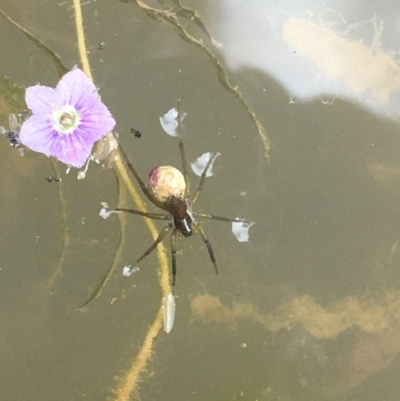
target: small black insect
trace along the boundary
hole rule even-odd
[[[104,41],[100,41],[99,44],[98,48],[99,50],[103,50],[105,47],[105,42]]]
[[[9,132],[4,133],[5,137],[10,140],[10,145],[15,148],[17,148],[21,145],[20,144],[19,138],[17,133],[11,131]]]
[[[51,182],[59,182],[62,180],[59,178],[57,178],[53,176],[48,176],[50,177],[47,177],[44,179],[50,183]]]
[[[10,144],[13,148],[18,148],[22,156],[24,154],[24,150],[20,142],[19,137],[19,133],[21,126],[21,124],[17,117],[14,113],[11,113],[9,117],[9,127],[8,131],[5,127],[1,126],[0,127],[0,135],[2,135],[9,140]]]
[[[142,134],[140,131],[133,128],[130,129],[131,134],[132,134],[137,138],[141,138]]]

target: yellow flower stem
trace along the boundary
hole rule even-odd
[[[131,393],[135,390],[139,377],[151,356],[154,340],[161,328],[163,319],[162,298],[160,299],[160,307],[156,316],[147,333],[141,348],[136,356],[133,360],[130,368],[122,379],[119,386],[115,391],[116,397],[116,401],[128,401]],[[80,0],[72,0],[74,6],[77,38],[79,53],[83,70],[89,78],[93,80],[87,55]],[[120,155],[114,163],[114,168],[126,186],[134,202],[139,210],[146,211],[146,207],[135,187],[132,182]],[[157,255],[159,263],[159,280],[163,298],[171,292],[168,264],[165,247],[162,243],[157,246]],[[152,220],[143,218],[154,240],[157,238],[158,234],[157,230]]]
[[[87,55],[83,25],[82,11],[81,9],[80,0],[73,0],[74,10],[76,29],[77,39],[79,54],[82,65],[83,70],[89,78],[93,81],[93,77],[91,73],[90,64]]]
[[[131,180],[127,170],[120,157],[114,162],[114,167],[117,172],[126,186],[133,200],[136,205],[138,210],[146,211],[146,206],[137,191]],[[168,259],[167,259],[165,246],[161,243],[157,247],[157,254],[159,262],[160,280],[160,284],[162,291],[163,297],[167,295],[171,292],[170,280],[169,279]],[[156,227],[154,223],[151,219],[143,218],[154,240],[158,237],[158,232]]]

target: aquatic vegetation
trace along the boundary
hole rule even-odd
[[[55,158],[68,165],[79,168],[83,166],[91,153],[94,143],[110,132],[115,127],[115,121],[107,108],[102,102],[95,86],[81,69],[76,68],[62,77],[55,89],[40,85],[36,85],[26,89],[26,101],[29,108],[33,113],[22,125],[19,137],[21,143],[33,150]]]

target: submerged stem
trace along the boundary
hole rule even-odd
[[[157,255],[159,263],[159,279],[162,295],[160,302],[160,307],[156,316],[137,355],[134,359],[130,368],[126,373],[119,386],[115,392],[117,396],[116,401],[128,401],[131,393],[135,390],[139,377],[146,365],[151,355],[154,340],[158,333],[162,329],[163,313],[162,307],[163,303],[163,298],[171,292],[168,264],[165,246],[160,243],[157,248]],[[93,80],[87,55],[80,0],[73,0],[75,18],[79,53],[82,65],[83,71]],[[146,208],[144,203],[132,182],[129,176],[120,154],[113,166],[115,170],[121,178],[133,200],[139,210],[145,212]],[[144,217],[144,220],[154,240],[156,240],[158,233],[153,221]]]
[[[79,54],[82,65],[83,70],[89,78],[93,81],[93,77],[91,73],[89,61],[87,55],[87,51],[85,41],[85,37],[83,25],[82,12],[81,7],[80,0],[71,0],[73,1],[76,29]]]

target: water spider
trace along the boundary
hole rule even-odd
[[[171,239],[170,243],[172,260],[172,284],[175,285],[177,272],[176,247],[176,240],[178,232],[185,237],[189,237],[194,233],[199,234],[202,238],[207,248],[209,256],[214,267],[216,275],[218,272],[218,268],[213,248],[204,231],[198,222],[196,218],[204,218],[228,222],[244,222],[244,219],[234,218],[230,218],[195,212],[193,208],[202,190],[207,173],[218,154],[216,153],[212,154],[207,163],[200,177],[199,184],[192,197],[190,191],[189,177],[183,142],[179,134],[179,145],[183,174],[178,170],[171,166],[163,166],[154,168],[149,175],[149,182],[147,186],[140,177],[133,165],[129,160],[122,146],[119,144],[119,150],[129,169],[136,179],[141,189],[147,198],[155,205],[168,213],[157,213],[143,212],[138,210],[125,208],[118,208],[113,210],[105,209],[105,213],[120,212],[126,212],[158,220],[169,220],[167,225],[160,231],[158,236],[152,245],[137,259],[136,264],[142,260],[153,251],[164,238],[168,231],[172,229]]]

